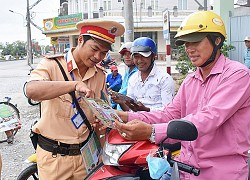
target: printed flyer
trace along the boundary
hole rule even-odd
[[[15,117],[11,110],[9,106],[4,104],[0,104],[0,132],[3,132],[13,129],[17,127],[18,121],[17,117]]]
[[[83,98],[88,105],[92,111],[101,122],[104,126],[106,126],[110,128],[112,128],[114,127],[113,124],[115,120],[117,120],[121,122],[123,122],[112,107],[105,101],[100,99],[87,98]]]
[[[86,144],[80,149],[83,160],[87,173],[87,174],[98,164],[100,155],[101,153],[101,146],[99,141],[95,133],[92,133],[91,137],[87,144]]]

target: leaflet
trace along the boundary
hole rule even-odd
[[[11,110],[8,106],[4,104],[0,104],[0,132],[3,132],[16,128],[18,123],[18,119],[14,116]]]
[[[117,120],[121,122],[123,122],[119,116],[117,114],[113,108],[105,101],[101,99],[85,98],[83,98],[90,108],[95,115],[100,121],[103,125],[110,128],[114,128],[113,122],[114,124],[115,120]]]
[[[80,150],[83,160],[83,162],[87,172],[88,175],[92,169],[99,163],[99,159],[101,154],[101,146],[99,141],[95,133],[96,132],[93,132],[89,140]]]

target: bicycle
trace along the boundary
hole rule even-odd
[[[19,128],[20,127],[16,127],[16,125],[15,121],[18,120],[19,122],[20,118],[20,113],[17,107],[17,105],[15,105],[10,102],[11,100],[11,98],[9,97],[5,97],[4,100],[0,102],[0,139],[0,143],[6,142],[11,143],[13,142],[13,139],[17,132]],[[13,135],[11,135],[11,139],[8,139],[6,131]],[[10,130],[5,126],[10,126],[14,128]]]
[[[28,103],[33,106],[41,104],[40,103],[40,102],[32,100],[30,97],[29,99],[26,93],[26,86],[27,82],[25,82],[23,86],[23,90],[24,96],[28,99]]]

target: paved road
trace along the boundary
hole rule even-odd
[[[29,139],[29,133],[30,127],[33,121],[39,117],[39,112],[38,107],[33,107],[28,104],[26,98],[23,94],[23,85],[26,81],[28,79],[28,75],[30,68],[24,60],[17,61],[12,61],[0,62],[0,83],[1,81],[0,90],[1,94],[0,95],[0,100],[7,96],[12,98],[11,103],[16,104],[20,112],[21,117],[22,127],[15,136],[15,140],[13,144],[1,143],[0,146],[0,151],[2,155],[3,163],[2,176],[2,180],[14,180],[18,175],[28,164],[24,163],[24,161],[30,154],[34,152],[33,148]]]

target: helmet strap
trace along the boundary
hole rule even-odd
[[[151,71],[154,65],[155,58],[154,57],[156,56],[152,56],[153,52],[150,56],[151,56],[151,63],[147,69],[148,70],[150,70]]]
[[[217,46],[215,42],[217,38],[216,36],[212,36],[209,34],[208,33],[207,37],[209,41],[210,41],[213,46],[213,50],[211,55],[210,57],[205,63],[198,67],[205,67],[214,61],[218,50],[222,47],[224,41],[222,39],[221,41]]]

